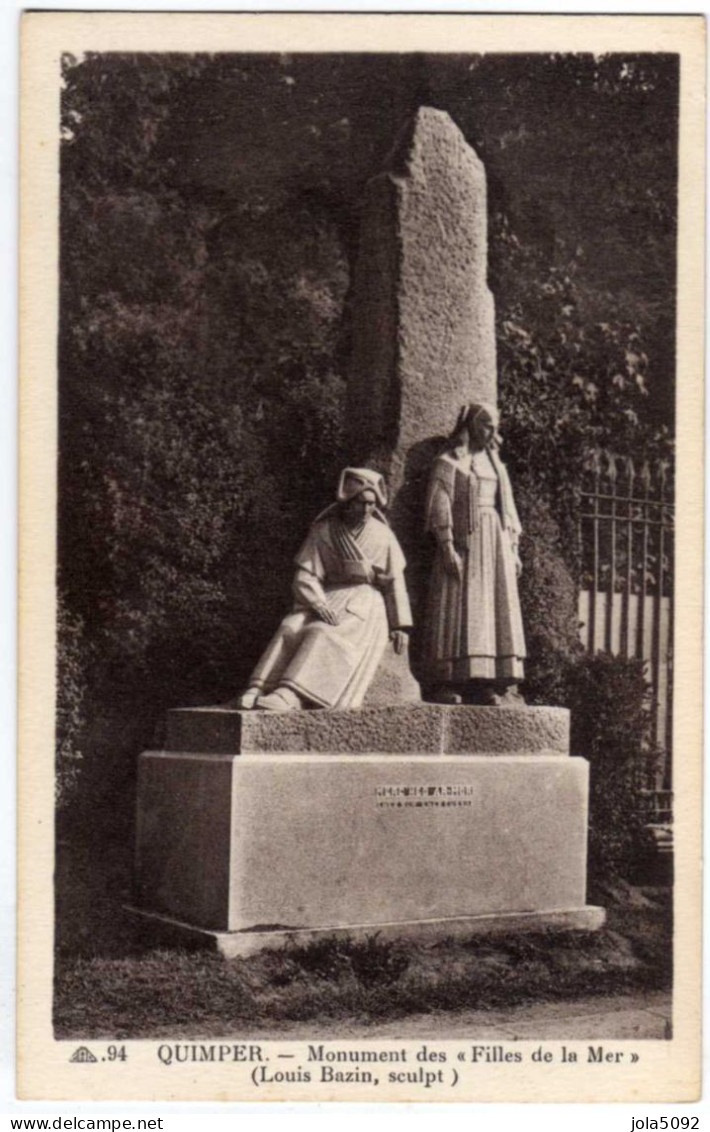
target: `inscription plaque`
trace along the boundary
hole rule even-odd
[[[474,786],[463,784],[440,784],[434,785],[417,784],[413,785],[382,785],[375,788],[377,808],[392,808],[396,809],[413,808],[430,808],[471,807],[472,797],[476,792]]]

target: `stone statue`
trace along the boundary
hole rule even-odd
[[[397,654],[404,652],[412,619],[404,578],[405,558],[383,513],[387,500],[384,477],[369,469],[347,468],[341,473],[335,502],[317,517],[295,560],[297,566],[293,587],[295,602],[261,658],[237,706],[279,712],[309,708],[358,708],[362,703],[390,639]]]
[[[483,402],[462,407],[448,449],[434,462],[428,490],[426,524],[438,542],[428,598],[423,647],[424,676],[433,689],[429,698],[446,703],[469,702],[513,706],[523,703],[516,684],[524,675],[525,644],[517,584],[521,567],[518,545],[521,529],[507,472],[498,455],[497,411]]]

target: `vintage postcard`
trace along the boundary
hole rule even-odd
[[[700,901],[705,25],[702,17],[228,14],[27,12],[22,26],[20,840],[18,1097],[39,1101],[694,1101],[700,1096]]]

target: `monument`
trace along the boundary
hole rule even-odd
[[[328,935],[439,935],[546,928],[597,929],[604,921],[604,910],[586,905],[588,763],[569,754],[569,718],[566,709],[525,706],[514,689],[523,672],[525,647],[515,582],[519,522],[496,444],[496,380],[493,301],[487,286],[485,169],[446,113],[422,107],[396,145],[388,170],[367,186],[355,287],[355,342],[349,390],[350,442],[354,465],[342,473],[335,504],[318,517],[297,560],[294,609],[281,624],[237,705],[170,711],[166,749],[143,753],[139,764],[136,898],[141,922],[161,939],[211,946],[228,956]],[[438,545],[426,616],[421,601],[414,611],[426,624],[420,664],[437,702],[422,702],[406,663],[408,616],[397,538],[407,551],[424,543],[424,500],[428,525]],[[394,533],[374,513],[386,500]]]

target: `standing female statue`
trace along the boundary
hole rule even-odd
[[[521,566],[517,548],[521,529],[507,472],[497,453],[497,411],[484,403],[463,406],[450,439],[450,447],[434,463],[428,491],[426,524],[438,542],[430,589],[424,635],[424,667],[435,701],[453,703],[470,702],[512,705],[523,702],[515,687],[524,674],[525,644],[517,584]]]
[[[256,667],[238,704],[242,708],[280,712],[310,708],[359,708],[390,639],[397,654],[404,652],[412,619],[404,578],[405,560],[400,547],[381,509],[386,505],[386,490],[382,475],[366,468],[346,468],[341,474],[335,503],[322,512],[313,524],[296,558],[293,610],[283,620]]]

